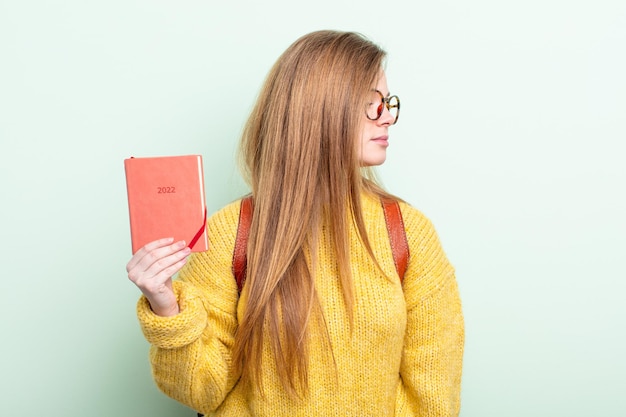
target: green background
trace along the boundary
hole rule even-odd
[[[208,206],[211,213],[246,191],[234,163],[235,148],[244,121],[270,65],[293,40],[309,31],[325,28],[361,31],[388,50],[388,86],[403,99],[400,123],[392,128],[387,162],[379,171],[387,188],[417,206],[432,219],[457,270],[467,324],[462,417],[621,416],[626,408],[626,322],[624,261],[626,245],[625,163],[626,149],[626,4],[622,1],[394,1],[243,2],[136,0],[84,1],[0,0],[0,155],[1,191],[0,416],[193,416],[192,411],[163,396],[151,382],[146,344],[138,327],[134,311],[139,292],[124,273],[130,250],[123,158],[196,153],[203,154]]]

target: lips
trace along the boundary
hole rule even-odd
[[[386,146],[385,147],[389,145],[388,140],[388,136],[386,135],[378,137],[377,137],[370,140],[382,146]]]

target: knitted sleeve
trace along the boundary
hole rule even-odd
[[[410,252],[409,264],[403,284],[407,308],[407,325],[400,371],[402,382],[399,387],[396,416],[445,417],[458,416],[460,408],[460,394],[463,350],[464,346],[464,324],[459,294],[454,271],[441,247],[438,237],[431,222],[418,211],[407,205],[402,205],[402,209]]]
[[[233,203],[212,216],[208,221],[209,250],[205,252],[192,254],[173,285],[179,301],[180,313],[172,317],[159,317],[152,312],[146,299],[142,296],[137,305],[138,318],[143,332],[150,345],[150,360],[154,379],[158,387],[167,395],[195,410],[208,413],[219,406],[237,381],[238,376],[233,374],[231,363],[231,355],[237,323],[236,313],[238,296],[236,283],[231,270],[234,244],[239,212],[239,203]]]

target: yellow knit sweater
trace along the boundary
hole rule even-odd
[[[196,410],[211,416],[304,416],[371,417],[392,416],[457,416],[459,412],[464,330],[461,306],[453,268],[447,260],[431,223],[424,215],[407,204],[401,203],[410,251],[410,259],[402,286],[395,270],[382,209],[378,199],[363,196],[363,210],[373,251],[389,279],[381,274],[352,230],[350,238],[352,271],[355,289],[354,328],[350,329],[329,236],[322,232],[319,244],[319,263],[316,273],[316,285],[327,328],[319,317],[311,322],[309,333],[309,394],[304,400],[294,400],[285,394],[277,377],[269,342],[264,343],[263,374],[264,397],[238,383],[238,376],[231,370],[231,355],[235,332],[245,299],[239,303],[236,282],[232,273],[232,258],[239,212],[239,202],[232,203],[213,215],[208,222],[209,251],[192,255],[174,283],[181,311],[175,317],[160,317],[153,314],[145,297],[139,300],[137,311],[142,329],[151,346],[150,356],[155,382],[164,393]]]

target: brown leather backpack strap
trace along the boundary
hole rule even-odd
[[[246,277],[247,261],[247,245],[251,222],[252,222],[253,206],[252,196],[247,196],[241,200],[240,213],[233,257],[232,268],[237,284],[239,293],[241,293]]]
[[[381,202],[384,212],[386,225],[388,232],[395,266],[402,283],[408,263],[409,255],[409,248],[403,221],[402,215],[398,201],[392,199],[382,198]]]
[[[408,263],[409,253],[409,249],[401,211],[397,201],[390,199],[381,199],[381,203],[384,211],[386,225],[388,232],[395,266],[401,281],[403,280]],[[233,273],[236,279],[239,292],[241,292],[246,278],[247,260],[247,245],[250,226],[252,221],[253,207],[253,201],[252,196],[247,196],[241,200],[241,204],[237,234],[233,254],[233,261],[232,265]]]

